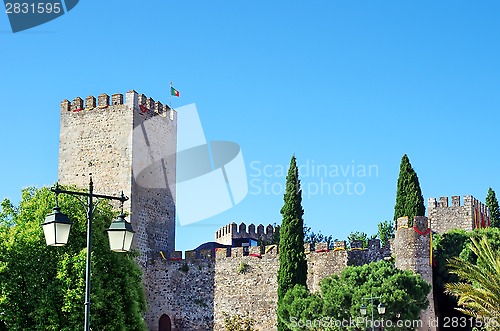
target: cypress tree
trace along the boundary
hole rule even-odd
[[[489,209],[490,213],[490,225],[493,227],[500,227],[500,211],[498,201],[496,197],[495,191],[491,188],[489,188],[488,191],[486,199],[486,204]]]
[[[307,265],[304,250],[304,227],[302,201],[299,176],[295,156],[292,157],[286,180],[286,187],[284,197],[284,204],[281,210],[282,218],[282,224],[280,229],[279,248],[279,265],[277,283],[278,281],[278,308],[283,304],[283,299],[287,291],[291,289],[297,284],[306,286],[307,274]],[[285,322],[278,316],[278,331],[284,331],[289,330]]]
[[[394,220],[400,217],[408,216],[411,222],[414,216],[425,216],[425,209],[424,202],[417,174],[412,167],[406,153],[402,158],[397,186],[396,201],[394,212]]]

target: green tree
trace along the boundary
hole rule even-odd
[[[477,259],[475,264],[466,259],[462,258],[453,258],[449,261],[449,265],[453,274],[457,275],[460,280],[459,282],[446,284],[446,288],[449,293],[458,298],[459,310],[468,315],[493,321],[499,321],[500,317],[500,253],[491,247],[486,236],[478,240],[475,238],[471,238],[472,244],[469,244],[469,249],[476,255]],[[500,330],[500,326],[496,325],[492,325],[488,330]]]
[[[425,207],[417,174],[412,167],[406,153],[402,158],[400,165],[400,171],[397,185],[396,202],[394,210],[394,220],[400,217],[408,216],[411,221],[414,216],[425,216]]]
[[[388,244],[389,240],[394,238],[395,236],[394,225],[393,221],[387,220],[379,223],[378,224],[378,231],[377,235],[381,242],[382,247]]]
[[[490,223],[492,227],[500,227],[500,210],[497,198],[496,197],[495,191],[490,188],[489,187],[486,199],[486,204],[489,209],[490,213]]]
[[[314,245],[318,243],[325,242],[327,243],[329,249],[333,248],[333,242],[334,244],[333,236],[331,235],[327,236],[322,234],[320,230],[318,233],[313,232],[311,228],[311,227],[304,226],[304,243],[308,243]]]
[[[305,286],[296,284],[292,289],[288,291],[283,299],[282,305],[278,306],[278,314],[286,324],[290,330],[324,330],[322,325],[317,325],[320,323],[312,321],[320,321],[323,317],[322,313],[323,309],[323,301],[320,295],[316,294],[311,294]]]
[[[307,274],[307,264],[304,251],[304,227],[302,201],[299,176],[295,156],[292,156],[286,180],[286,188],[284,196],[284,204],[281,210],[282,218],[282,222],[280,230],[279,255],[279,265],[277,281],[278,283],[278,310],[287,291],[291,289],[297,284],[306,286]],[[288,329],[282,319],[278,317],[278,330],[283,331]]]
[[[445,284],[458,281],[457,276],[449,273],[448,260],[459,256],[469,240],[469,235],[465,230],[459,229],[455,229],[441,235],[437,234],[433,236],[433,248],[434,252],[433,259],[434,264],[433,273],[433,293],[435,302],[436,314],[439,321],[439,325],[443,325],[447,321],[454,319],[462,319],[466,316],[457,310],[457,299],[445,293]],[[462,328],[458,325],[456,330],[470,330],[467,328]]]
[[[18,208],[14,208],[8,201],[4,201],[0,215],[0,325],[4,323],[8,330],[40,330],[67,331],[81,329],[84,318],[84,300],[86,236],[86,215],[78,200],[62,194],[58,199],[62,210],[69,216],[73,223],[68,244],[63,247],[47,247],[41,224],[54,205],[54,194],[46,188],[38,190],[32,188],[23,190],[22,199]],[[117,253],[110,251],[107,237],[105,231],[116,214],[109,203],[102,202],[95,213],[93,228],[91,315],[91,325],[98,326],[100,330],[146,330],[143,317],[146,307],[142,284],[141,272],[134,260],[134,253]]]
[[[282,316],[287,316],[288,326],[291,330],[345,330],[346,327],[336,326],[334,321],[349,321],[361,318],[360,307],[363,303],[371,310],[370,302],[362,300],[371,295],[381,297],[380,301],[387,305],[386,313],[382,318],[392,321],[393,328],[387,327],[383,330],[413,330],[409,328],[396,328],[396,320],[415,320],[419,318],[420,312],[428,306],[427,296],[432,288],[422,277],[411,272],[394,268],[393,264],[387,261],[380,261],[360,266],[351,266],[346,268],[338,275],[333,275],[322,280],[319,294],[310,294],[304,286],[297,285],[292,291],[287,292],[283,301],[286,305],[280,307]],[[346,328],[353,331],[355,327]]]
[[[351,241],[359,240],[362,242],[362,246],[363,248],[367,248],[368,246],[368,235],[364,232],[356,231],[350,233],[347,238],[348,242],[353,242]],[[369,239],[373,239],[375,237],[373,236]]]

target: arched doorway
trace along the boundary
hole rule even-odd
[[[160,317],[159,324],[159,331],[171,331],[171,321],[168,315],[164,314]]]

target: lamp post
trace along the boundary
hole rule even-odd
[[[90,280],[91,268],[92,232],[92,227],[93,215],[95,208],[101,200],[94,204],[94,199],[117,200],[121,202],[121,213],[118,217],[107,230],[110,244],[110,249],[119,252],[127,252],[130,248],[134,232],[130,223],[125,220],[125,215],[123,212],[123,203],[129,199],[122,192],[120,197],[99,194],[95,194],[93,190],[93,183],[91,173],[88,192],[81,192],[62,190],[57,183],[51,190],[56,196],[56,205],[53,209],[53,213],[49,214],[42,225],[44,232],[47,245],[52,246],[63,246],[67,243],[72,222],[69,220],[68,216],[62,213],[58,204],[58,194],[65,194],[87,198],[87,204],[83,202],[87,210],[87,242],[85,288],[85,320],[84,331],[90,331],[90,292],[91,284]]]
[[[370,329],[374,331],[374,311],[373,307],[374,305],[373,303],[375,299],[381,299],[381,297],[374,297],[371,293],[370,297],[363,297],[362,299],[363,301],[368,300],[370,300],[371,312],[371,324]],[[385,314],[386,307],[383,303],[379,301],[379,305],[377,307],[378,313],[381,315]],[[360,311],[361,315],[365,316],[367,313],[367,308],[364,304],[360,307]]]

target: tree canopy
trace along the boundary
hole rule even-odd
[[[59,195],[59,203],[61,210],[69,216],[73,223],[68,242],[64,247],[50,247],[46,245],[41,224],[54,205],[54,194],[47,188],[38,189],[29,188],[22,191],[22,200],[18,207],[14,207],[8,200],[4,200],[0,214],[0,325],[4,324],[7,330],[38,330],[71,331],[81,329],[84,323],[84,302],[86,243],[86,216],[84,208],[76,198],[65,195]],[[102,201],[94,215],[93,230],[91,313],[91,325],[99,326],[99,330],[146,330],[143,317],[146,307],[140,269],[134,260],[134,253],[118,253],[110,251],[106,231],[115,215],[110,204]]]
[[[500,210],[498,201],[496,197],[495,191],[490,188],[489,187],[486,199],[486,205],[488,206],[490,213],[490,223],[492,227],[500,227]]]
[[[382,318],[386,321],[384,330],[414,330],[410,327],[398,326],[397,321],[410,320],[418,320],[421,310],[426,309],[429,303],[427,299],[431,287],[422,277],[411,272],[394,268],[393,263],[386,261],[381,261],[359,266],[351,266],[346,268],[338,275],[333,275],[322,280],[320,292],[311,294],[304,286],[297,285],[284,296],[283,303],[278,312],[291,330],[322,330],[326,331],[335,330],[354,330],[357,324],[339,325],[339,323],[348,323],[352,321],[361,322],[363,328],[367,327],[371,321],[363,320],[360,311],[361,304],[367,306],[369,312],[375,308],[375,316],[379,316],[376,307],[380,301],[386,306],[386,312]],[[362,300],[371,297],[378,297],[371,307],[371,301]]]
[[[379,223],[378,224],[378,231],[377,236],[380,240],[382,247],[388,244],[389,240],[395,238],[395,233],[394,222],[392,221],[387,220]]]
[[[402,158],[400,165],[400,170],[397,184],[396,203],[394,209],[394,220],[400,217],[407,216],[412,221],[414,216],[425,216],[425,208],[422,194],[417,174],[412,167],[408,157],[407,157],[406,153]]]
[[[305,226],[304,227],[304,243],[308,243],[314,245],[318,243],[323,243],[323,242],[327,243],[329,249],[333,248],[333,246],[334,240],[332,235],[328,235],[328,236],[321,233],[321,231],[317,232],[317,233],[312,230],[311,227]]]
[[[374,238],[377,236],[373,235],[369,238],[368,237],[368,236],[365,232],[355,231],[353,232],[352,232],[348,235],[347,239],[349,243],[353,241],[358,240],[362,242],[362,246],[363,248],[367,248],[368,246],[368,239],[373,239]]]
[[[450,272],[458,276],[459,280],[458,282],[446,284],[447,292],[458,298],[458,310],[468,315],[475,317],[480,318],[482,322],[489,324],[490,320],[496,323],[487,326],[487,330],[500,330],[500,326],[498,322],[500,318],[500,284],[498,280],[500,279],[500,254],[497,250],[493,249],[489,243],[487,236],[484,236],[479,240],[473,237],[471,239],[472,243],[468,245],[469,249],[475,255],[477,259],[475,263],[463,258],[463,257],[449,259]]]
[[[441,324],[447,319],[456,318],[467,318],[459,309],[458,300],[458,296],[453,296],[448,293],[445,293],[447,284],[461,282],[457,274],[453,272],[448,264],[449,260],[459,259],[470,264],[476,264],[478,261],[480,265],[484,262],[478,260],[476,253],[471,248],[473,238],[477,243],[483,238],[487,238],[489,246],[496,252],[500,251],[500,228],[490,227],[467,232],[460,229],[452,230],[442,235],[434,235],[434,259],[435,265],[433,274],[434,282],[434,296],[436,312]],[[456,330],[469,330],[469,328],[457,326]]]

